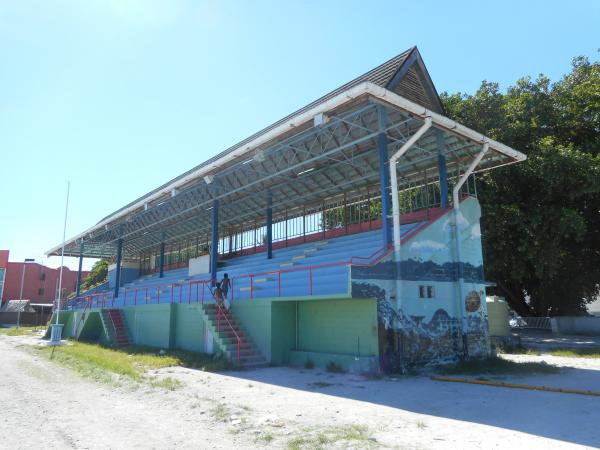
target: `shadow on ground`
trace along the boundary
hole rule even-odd
[[[345,374],[332,374],[315,369],[311,370],[275,367],[258,370],[226,373],[231,376],[294,389],[314,392],[361,401],[421,414],[493,426],[586,446],[600,447],[600,432],[597,427],[600,422],[600,397],[494,387],[434,381],[425,376],[410,376],[388,377],[381,379],[369,379],[359,375]],[[554,374],[514,376],[487,376],[486,378],[519,383],[578,389],[600,390],[600,370],[577,368],[563,368],[560,373]]]

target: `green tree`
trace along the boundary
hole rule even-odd
[[[108,270],[108,260],[102,259],[94,263],[90,272],[81,285],[82,291],[84,291],[96,285],[104,282],[107,280]]]
[[[522,314],[549,315],[577,314],[585,312],[585,305],[598,295],[600,279],[600,64],[579,56],[573,59],[571,72],[554,84],[542,74],[535,80],[524,77],[502,94],[497,83],[483,82],[481,88],[473,95],[443,93],[441,97],[450,117],[524,152],[528,157],[526,162],[492,171],[481,176],[479,194],[483,212],[482,227],[487,279],[497,282],[500,293],[506,296],[512,307]]]

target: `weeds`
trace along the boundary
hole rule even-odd
[[[12,327],[8,328],[0,328],[0,334],[6,335],[9,336],[18,336],[29,335],[37,331],[37,327],[21,327],[17,328],[15,327]]]
[[[314,383],[309,383],[309,385],[314,387],[317,388],[324,388],[332,386],[334,386],[334,384],[326,382],[312,382]]]
[[[600,358],[600,349],[596,348],[579,348],[575,349],[557,349],[548,351],[547,353],[554,356],[569,357],[596,358]]]
[[[345,370],[339,365],[333,361],[331,361],[327,364],[326,369],[327,371],[331,373],[345,373]]]
[[[464,374],[469,374],[473,375],[480,374],[488,374],[501,375],[508,374],[555,373],[559,372],[561,368],[542,362],[516,362],[496,357],[481,359],[474,359],[436,367],[436,373],[451,375]]]
[[[215,419],[221,422],[226,422],[228,417],[229,417],[229,411],[226,405],[222,403],[217,401],[213,406],[211,410],[211,413]]]
[[[349,426],[335,427],[327,429],[317,434],[308,434],[304,436],[298,436],[288,441],[287,446],[289,450],[316,449],[320,449],[327,445],[336,443],[359,444],[361,448],[367,448],[376,446],[375,442],[370,440],[368,436],[368,427],[361,425],[351,425]]]
[[[266,433],[261,433],[256,439],[257,442],[263,442],[267,444],[271,443],[274,439],[274,438],[273,434],[269,432],[264,432]]]
[[[120,349],[110,348],[95,344],[90,344],[74,341],[68,345],[53,347],[37,347],[33,351],[74,370],[82,376],[99,381],[113,384],[118,383],[120,378],[138,383],[146,382],[154,387],[170,390],[174,390],[181,386],[181,382],[170,377],[159,379],[149,379],[146,375],[147,370],[154,370],[172,366],[180,366],[187,367],[200,366],[204,370],[214,371],[223,370],[230,367],[229,362],[221,359],[214,359],[210,355],[181,351],[173,351],[166,355],[159,355],[156,349],[145,347],[133,346]]]
[[[310,370],[314,368],[314,362],[310,359],[306,359],[305,363],[304,364],[304,368]]]
[[[150,381],[150,386],[165,389],[171,391],[173,391],[178,388],[183,384],[178,380],[170,377]]]

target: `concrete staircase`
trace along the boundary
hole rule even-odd
[[[220,318],[220,324],[218,318],[218,307],[214,304],[205,304],[203,307],[204,314],[216,340],[224,354],[234,363],[244,368],[253,368],[264,367],[268,365],[266,359],[262,356],[258,350],[233,316],[231,312],[223,308]],[[240,341],[239,360],[237,347],[238,337]]]
[[[121,309],[102,309],[100,312],[103,324],[109,339],[112,344],[119,347],[128,346],[129,344],[127,329],[124,322],[122,311]]]

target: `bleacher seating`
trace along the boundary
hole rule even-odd
[[[219,262],[218,281],[226,272],[233,283],[228,296],[229,300],[238,301],[253,298],[266,298],[339,295],[349,294],[349,263],[354,256],[353,263],[368,263],[371,256],[382,248],[381,230],[366,232],[292,246],[275,250],[272,259],[267,259],[264,252],[229,259]],[[190,277],[187,267],[164,272],[163,279],[156,273],[143,276],[123,286],[117,299],[109,298],[106,307],[163,303],[194,303],[202,301],[202,296],[207,302],[212,300],[209,275]],[[408,236],[420,227],[422,222],[401,225],[402,236]]]

